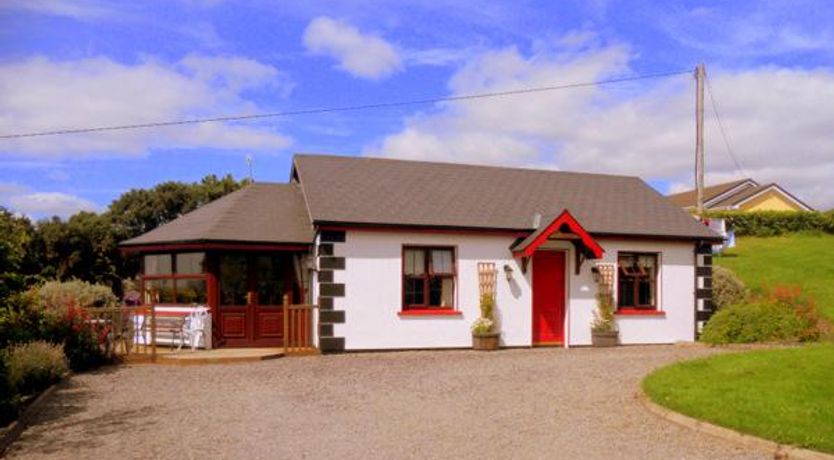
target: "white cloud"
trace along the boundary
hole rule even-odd
[[[670,182],[676,191],[691,182],[694,147],[694,87],[691,77],[684,75],[667,79],[555,91],[535,94],[439,104],[432,111],[407,117],[402,130],[378,140],[365,148],[365,154],[403,158],[531,166],[571,170],[628,174]],[[829,183],[834,174],[834,134],[829,127],[834,113],[834,72],[830,69],[807,70],[764,67],[741,72],[714,71],[711,83],[735,152],[746,173],[761,182],[778,182],[810,204],[824,208],[834,207],[834,192]],[[604,79],[628,73],[631,56],[626,47],[616,45],[607,47],[544,53],[527,56],[512,48],[484,53],[459,69],[449,81],[452,96]],[[708,182],[717,182],[740,177],[725,148],[713,116],[707,112],[706,151]]]
[[[751,57],[834,50],[834,32],[829,21],[808,21],[807,16],[796,14],[804,9],[818,8],[820,14],[824,15],[825,6],[802,5],[796,2],[739,2],[729,3],[724,6],[700,7],[689,10],[679,7],[665,8],[652,20],[672,38],[685,45],[713,55],[728,57]]]
[[[87,199],[74,195],[58,192],[34,191],[30,188],[14,182],[0,182],[0,206],[4,207],[19,215],[26,216],[32,219],[47,218],[54,216],[66,218],[80,211],[100,211],[99,206]]]
[[[337,60],[340,68],[358,77],[370,79],[379,79],[390,75],[402,69],[402,60],[397,50],[385,40],[377,36],[360,32],[357,28],[345,22],[322,16],[312,20],[304,31],[303,40],[305,47],[312,53],[331,57]]]
[[[114,13],[111,8],[97,1],[87,1],[47,0],[4,0],[0,5],[0,9],[19,9],[36,13],[57,16],[68,17],[80,20],[95,19],[109,16]]]
[[[284,96],[292,89],[286,76],[273,67],[248,59],[236,57],[210,57],[193,55],[171,64],[149,59],[134,65],[122,64],[106,58],[94,58],[65,61],[36,58],[0,65],[0,134],[20,133],[141,123],[258,112],[258,106],[244,96],[247,91],[266,89]],[[211,123],[163,128],[28,138],[0,141],[0,154],[62,157],[106,155],[141,155],[154,148],[220,148],[258,150],[273,150],[287,147],[289,139],[264,125],[255,124]]]

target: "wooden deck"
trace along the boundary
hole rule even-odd
[[[168,349],[160,346],[157,350],[156,364],[180,365],[223,364],[232,363],[260,361],[284,357],[284,347],[262,348],[224,348],[208,350],[197,350],[183,349],[179,351]],[[125,361],[129,363],[152,363],[150,355],[146,354],[132,354]]]

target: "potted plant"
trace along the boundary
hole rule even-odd
[[[614,314],[615,312],[611,295],[603,293],[597,294],[597,308],[594,312],[594,319],[591,326],[592,334],[592,344],[596,347],[610,347],[618,345],[618,331]]]
[[[494,299],[492,295],[488,294],[482,294],[480,300],[480,304],[481,316],[473,323],[471,327],[474,350],[496,350],[499,346],[499,333],[494,331],[495,327],[495,323],[493,315],[494,311]]]

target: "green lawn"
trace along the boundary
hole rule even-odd
[[[830,321],[834,321],[834,235],[820,235],[795,234],[786,236],[765,238],[751,237],[739,237],[737,247],[727,251],[725,255],[715,258],[715,263],[733,270],[750,288],[765,288],[775,285],[798,285],[815,299],[821,313]]]
[[[765,350],[722,355],[674,364],[660,369],[649,375],[643,382],[643,388],[653,401],[681,413],[740,431],[784,443],[834,453],[834,344],[823,344],[790,349]]]

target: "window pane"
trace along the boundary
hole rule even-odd
[[[618,285],[618,307],[627,307],[634,306],[634,288],[633,279],[620,273]]]
[[[656,254],[632,254],[626,253],[618,255],[618,307],[656,307],[656,279],[658,271]]]
[[[405,305],[425,305],[424,284],[424,279],[420,278],[405,277],[404,282]]]
[[[176,270],[177,274],[200,274],[204,273],[204,265],[205,253],[180,253],[176,255]]]
[[[173,294],[173,280],[167,279],[160,280],[145,280],[144,285],[143,302],[147,305],[152,305],[164,303],[174,303],[175,300]]]
[[[206,281],[202,279],[178,279],[176,282],[176,303],[189,304],[203,304],[207,303],[207,296]]]
[[[144,275],[168,275],[172,274],[171,254],[157,254],[153,255],[144,255]]]
[[[425,251],[421,249],[406,249],[404,253],[404,275],[421,275],[425,274]]]
[[[454,279],[450,277],[432,277],[429,284],[430,293],[429,306],[446,307],[450,308],[453,306],[454,284]]]
[[[219,283],[220,287],[220,305],[235,306],[247,305],[246,297],[248,292],[248,266],[246,256],[238,255],[224,255],[220,257]]]
[[[453,274],[452,250],[450,249],[431,250],[432,269],[434,274]]]
[[[638,288],[638,297],[639,305],[646,306],[655,306],[654,295],[654,283],[649,280],[649,278],[644,278],[640,280]]]
[[[257,279],[257,285],[258,303],[261,305],[283,305],[283,296],[285,292],[285,274],[287,270],[292,270],[289,260],[280,256],[260,256],[256,258]]]

